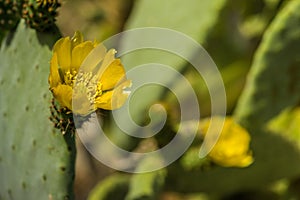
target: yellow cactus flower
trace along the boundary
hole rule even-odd
[[[249,133],[242,127],[238,124],[230,117],[225,117],[224,125],[217,141],[210,152],[209,151],[208,157],[215,163],[221,166],[228,167],[246,167],[250,165],[253,161],[252,153],[249,147],[251,139]],[[200,130],[205,136],[207,132],[210,122],[210,120],[204,120],[200,125]],[[214,133],[213,131],[209,134],[216,134],[211,138],[216,137],[218,133]],[[222,118],[214,118],[218,120]]]
[[[129,93],[124,90],[131,86],[131,81],[126,79],[125,70],[120,60],[115,58],[116,50],[110,49],[108,52],[102,44],[97,44],[96,42],[84,41],[81,33],[76,31],[74,35],[71,39],[68,37],[62,38],[56,42],[53,48],[53,55],[50,64],[50,74],[48,79],[51,91],[61,107],[67,108],[76,114],[86,115],[100,108],[102,109],[111,110],[121,107],[125,102]],[[92,51],[96,52],[92,56]],[[75,101],[76,105],[72,105]]]

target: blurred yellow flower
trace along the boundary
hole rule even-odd
[[[208,155],[209,159],[210,159],[215,163],[221,166],[228,167],[246,167],[250,165],[253,161],[252,153],[249,147],[251,138],[248,132],[242,127],[238,124],[230,117],[225,117],[224,125],[217,141]],[[200,132],[206,135],[208,128],[210,124],[210,120],[204,120],[200,125]],[[212,131],[210,137],[214,138],[219,133]],[[222,118],[215,117],[217,120]]]
[[[123,105],[127,98],[129,93],[124,90],[131,86],[131,81],[126,79],[125,70],[120,60],[115,58],[116,51],[113,49],[107,50],[102,44],[98,44],[95,42],[87,41],[83,41],[83,35],[79,32],[75,32],[74,36],[70,39],[69,37],[62,38],[56,42],[53,48],[53,55],[50,64],[50,74],[48,79],[51,91],[61,106],[67,108],[76,114],[86,115],[94,111],[99,108],[109,110],[117,109]],[[89,55],[92,51],[97,52],[90,56]],[[77,106],[71,104],[75,102]]]

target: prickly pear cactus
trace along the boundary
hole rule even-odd
[[[264,35],[262,42],[256,53],[246,86],[237,106],[235,114],[236,118],[247,128],[253,130],[264,126],[266,122],[276,115],[285,108],[291,106],[295,106],[300,101],[300,64],[299,60],[300,44],[299,36],[300,32],[300,1],[288,1],[285,7],[276,17]]]
[[[289,179],[294,179],[300,175],[299,165],[300,149],[293,143],[300,138],[297,134],[287,136],[287,132],[283,134],[279,135],[274,131],[283,131],[283,127],[273,127],[268,130],[265,129],[266,123],[284,109],[288,107],[292,107],[298,104],[300,99],[300,65],[299,61],[300,43],[299,37],[300,31],[300,1],[288,1],[286,6],[280,11],[266,31],[255,56],[246,87],[238,104],[234,117],[248,130],[251,135],[251,147],[253,151],[254,161],[247,169],[221,168],[217,167],[210,170],[197,171],[197,166],[201,166],[201,162],[197,163],[198,152],[195,153],[193,149],[188,150],[182,159],[183,165],[187,169],[180,173],[176,167],[168,172],[170,172],[168,183],[176,186],[176,191],[193,192],[199,190],[214,194],[221,193],[232,193],[237,191],[258,190],[279,180],[284,178]],[[286,124],[282,118],[280,124]],[[178,177],[182,175],[182,179]]]
[[[48,118],[50,117],[50,112],[49,108],[51,95],[48,89],[48,85],[47,81],[49,70],[49,63],[51,52],[47,46],[40,45],[36,36],[36,32],[26,27],[23,21],[18,27],[13,39],[8,47],[3,43],[0,53],[1,66],[0,67],[0,89],[1,93],[0,98],[0,133],[1,137],[0,146],[0,200],[17,199],[74,199],[72,191],[74,172],[74,160],[75,152],[74,135],[66,133],[64,137],[58,129],[54,129],[53,125]]]
[[[17,24],[20,19],[21,15],[20,8],[21,10],[22,1],[14,0],[0,0],[0,31],[3,30],[9,30],[14,28]]]
[[[24,18],[27,24],[31,27],[39,31],[43,31],[47,30],[53,25],[56,20],[57,12],[57,10],[61,5],[58,0],[25,0],[23,6],[22,14],[22,18]]]
[[[116,200],[120,199],[131,200],[137,200],[141,199],[148,200],[157,199],[160,193],[164,186],[165,179],[168,171],[164,168],[153,172],[142,173],[138,174],[133,174],[131,177],[127,174],[117,174],[110,176],[99,183],[97,185],[90,193],[88,200],[109,200],[113,199]],[[146,158],[136,167],[140,170],[150,169],[153,163],[163,161],[159,158]]]
[[[128,191],[128,186],[130,182],[130,177],[129,175],[121,174],[116,174],[111,176],[110,176],[99,183],[96,186],[91,192],[88,198],[88,200],[97,200],[101,199],[102,200],[106,200],[115,199],[115,200],[124,198],[126,195]]]

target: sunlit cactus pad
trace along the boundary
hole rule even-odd
[[[0,133],[1,137],[0,146],[0,200],[15,199],[72,199],[72,191],[73,169],[71,151],[72,149],[68,148],[62,135],[58,130],[54,130],[53,126],[48,118],[50,117],[50,95],[47,81],[49,70],[49,60],[52,53],[47,46],[41,46],[38,41],[35,31],[26,28],[23,22],[19,25],[12,41],[8,46],[3,41],[0,53],[1,66],[0,67],[0,113],[1,117],[0,126],[1,128]]]

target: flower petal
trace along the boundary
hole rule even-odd
[[[101,74],[100,81],[102,84],[102,90],[105,91],[113,89],[120,80],[125,77],[125,70],[120,60],[119,59],[115,59],[108,67],[106,67],[105,71]]]
[[[71,39],[71,47],[72,49],[83,42],[83,36],[81,32],[80,31],[76,31],[74,34],[74,35]]]
[[[99,79],[102,75],[102,74],[106,69],[115,59],[116,50],[114,49],[110,49],[105,55],[102,62],[97,66],[97,70],[96,75]]]
[[[95,103],[97,108],[101,108],[107,110],[112,110],[120,108],[126,101],[130,93],[131,92],[126,92],[123,90],[131,86],[131,82],[130,80],[126,80],[113,90],[108,91],[106,92],[98,98],[97,98]]]
[[[211,137],[215,138],[218,137],[218,139],[211,150],[208,155],[210,160],[221,166],[228,167],[246,167],[250,165],[254,160],[250,149],[250,145],[251,137],[247,130],[242,127],[234,121],[232,117],[226,117],[222,129],[220,133],[213,131],[209,133],[214,135],[207,135],[208,128],[210,124],[210,120],[205,120],[201,122],[202,124],[200,128],[202,133],[205,137]],[[222,125],[222,118],[224,121],[224,118],[218,117],[214,117],[216,121],[220,120],[220,124]]]
[[[246,167],[253,163],[254,161],[253,157],[252,157],[251,153],[246,153],[248,154],[244,154],[235,156],[228,156],[221,154],[219,154],[217,158],[217,156],[214,157],[213,161],[218,164],[224,167]]]
[[[72,87],[71,87],[67,85],[63,85],[61,84],[56,87],[52,88],[52,91],[54,96],[62,107],[65,107],[71,110],[72,110]]]
[[[56,53],[57,53],[58,63],[59,66],[64,72],[70,69],[71,59],[71,42],[69,37],[64,37],[66,38],[62,38],[56,42],[53,48],[53,52]]]
[[[58,69],[58,64],[57,55],[58,54],[54,53],[51,59],[50,64],[50,74],[48,80],[50,87],[50,89],[57,86],[57,85],[61,83],[61,81]]]
[[[104,45],[103,44],[99,44],[88,54],[86,58],[81,65],[82,66],[81,70],[83,70],[85,72],[93,72],[94,70],[97,66],[104,58],[106,54],[106,50],[107,51]],[[94,45],[95,47],[95,42]]]
[[[79,68],[84,60],[87,56],[94,48],[94,44],[90,41],[86,41],[86,42],[76,45],[72,51],[72,58],[71,65],[77,72]]]

